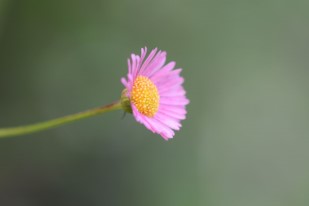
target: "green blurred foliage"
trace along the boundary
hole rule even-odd
[[[187,119],[173,140],[166,142],[160,137],[148,131],[129,115],[122,119],[122,112],[115,112],[37,134],[0,140],[0,205],[18,206],[55,205],[142,205],[255,206],[309,205],[309,96],[308,92],[309,62],[309,1],[303,0],[199,1],[169,0],[147,1],[58,0],[54,1],[25,0],[0,0],[0,126],[4,127],[36,122],[72,113],[111,102],[118,99],[123,88],[119,80],[127,71],[126,60],[131,52],[139,53],[141,47],[158,47],[168,52],[168,61],[175,60],[182,69],[190,102]]]

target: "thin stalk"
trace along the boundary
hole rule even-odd
[[[121,109],[122,107],[120,102],[116,102],[111,104],[87,110],[88,111],[81,112],[50,120],[28,125],[15,127],[5,128],[0,128],[0,138],[4,138],[9,137],[33,133],[49,129],[63,125],[69,123],[83,119],[98,115],[107,112]]]

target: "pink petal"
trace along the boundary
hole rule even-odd
[[[127,87],[128,83],[126,79],[125,78],[121,78],[121,81],[124,86]]]
[[[175,130],[179,130],[181,126],[181,124],[174,119],[166,116],[162,114],[159,114],[155,116],[155,119],[158,120],[158,121],[166,126]]]
[[[160,97],[162,98],[163,97],[172,97],[181,96],[185,96],[186,92],[182,87],[180,87],[175,90],[165,91],[167,92],[160,93]]]
[[[141,74],[147,77],[151,76],[151,74],[156,72],[157,70],[161,69],[161,68],[164,64],[166,60],[166,52],[163,52],[159,51],[155,58],[152,61],[145,70]]]
[[[166,65],[156,72],[153,73],[149,76],[153,81],[157,79],[160,79],[161,77],[169,74],[169,70],[170,71],[175,67],[176,63],[172,61],[173,62],[170,62]]]
[[[185,114],[181,114],[175,113],[168,111],[158,111],[158,115],[161,114],[163,115],[164,113],[164,115],[174,119],[183,120],[187,117],[186,116]]]
[[[160,106],[161,104],[164,105],[187,105],[189,102],[189,100],[185,98],[180,98],[179,100],[173,99],[164,99],[160,100]]]
[[[157,52],[157,48],[156,48],[152,50],[148,57],[143,64],[140,69],[140,72],[144,72],[142,71],[147,67],[149,63],[152,59],[156,53]]]

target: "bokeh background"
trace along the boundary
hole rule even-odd
[[[185,85],[190,101],[187,119],[173,140],[167,142],[157,135],[151,133],[129,115],[122,119],[122,112],[115,112],[36,134],[0,140],[0,205],[7,206],[90,205],[121,205],[220,206],[286,206],[297,205],[304,206],[309,204],[309,67],[309,0],[238,0],[234,1],[196,0],[117,1],[113,0],[57,0],[53,1],[31,0],[0,0],[0,126],[4,127],[36,122],[62,116],[105,104],[118,99],[123,88],[119,79],[127,73],[126,60],[132,52],[139,53],[141,47],[158,48],[168,51],[168,61],[175,60],[186,80]]]

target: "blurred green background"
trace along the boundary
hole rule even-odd
[[[168,61],[175,60],[178,67],[182,67],[189,99],[188,114],[181,131],[176,133],[175,138],[167,142],[137,123],[130,114],[122,120],[122,112],[115,112],[36,134],[0,140],[0,206],[90,205],[179,206],[274,206],[309,205],[309,81],[309,0],[291,0],[217,1],[213,0],[187,1],[159,0],[155,1],[71,0],[46,1],[36,0],[0,0],[0,126],[4,127],[36,122],[62,116],[105,104],[118,99],[123,88],[119,79],[127,73],[126,60],[132,52],[139,53],[141,47],[158,48],[168,51]]]

